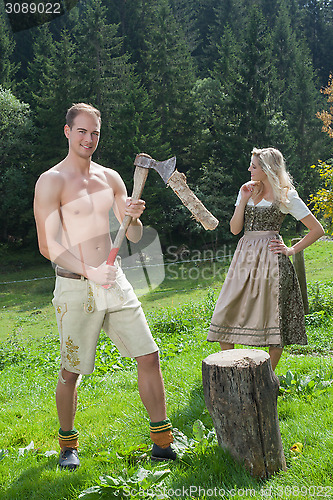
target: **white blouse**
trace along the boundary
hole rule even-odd
[[[311,212],[304,202],[301,200],[296,190],[290,189],[287,194],[287,198],[289,203],[285,205],[280,203],[280,209],[282,213],[286,214],[290,214],[298,220],[302,219],[311,213]],[[269,207],[273,203],[268,201],[263,198],[256,206],[261,207]],[[235,206],[239,205],[241,198],[241,190],[239,190]],[[251,197],[246,205],[253,206],[255,205]]]

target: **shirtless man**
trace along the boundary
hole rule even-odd
[[[113,266],[106,265],[106,260],[112,246],[109,230],[109,211],[111,207],[120,223],[126,214],[133,218],[126,235],[130,241],[138,242],[142,235],[142,224],[139,219],[145,207],[145,201],[127,198],[126,188],[119,174],[92,161],[92,156],[98,145],[101,125],[100,111],[89,105],[80,103],[71,107],[67,112],[64,132],[69,144],[69,152],[65,159],[41,175],[36,184],[34,208],[40,252],[48,259],[56,264],[56,283],[53,302],[56,312],[61,348],[61,367],[56,392],[56,401],[59,421],[60,467],[74,469],[79,466],[78,449],[78,433],[74,426],[77,398],[77,383],[80,375],[93,373],[97,339],[102,328],[115,344],[122,355],[135,358],[137,362],[139,395],[150,417],[150,435],[153,441],[152,458],[160,460],[176,459],[176,455],[170,445],[173,441],[171,423],[167,420],[164,387],[159,362],[158,348],[152,337],[140,304],[131,286],[117,263]]]

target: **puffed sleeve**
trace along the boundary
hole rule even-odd
[[[241,189],[240,187],[238,194],[235,204],[235,206],[238,206],[240,202],[241,198]]]
[[[280,209],[283,213],[288,214],[288,213],[298,220],[302,219],[311,213],[309,209],[306,205],[301,199],[295,189],[290,189],[287,194],[288,203],[284,204],[281,204]]]

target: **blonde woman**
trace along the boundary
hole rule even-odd
[[[298,282],[294,268],[289,257],[305,249],[325,233],[322,226],[299,197],[286,170],[284,158],[280,151],[274,148],[254,149],[252,153],[249,169],[252,180],[241,186],[230,223],[231,232],[236,235],[244,228],[244,235],[239,241],[214,311],[207,340],[219,342],[222,350],[232,349],[237,344],[260,347],[268,346],[273,370],[275,370],[285,345],[292,344],[307,344],[304,322],[304,310]],[[287,247],[279,234],[280,227],[284,218],[288,213],[304,224],[310,231],[292,247]]]

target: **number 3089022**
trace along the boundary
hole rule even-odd
[[[59,2],[51,3],[53,2],[41,3],[30,3],[25,2],[21,3],[15,2],[5,2],[5,10],[7,14],[61,14],[61,5]]]

